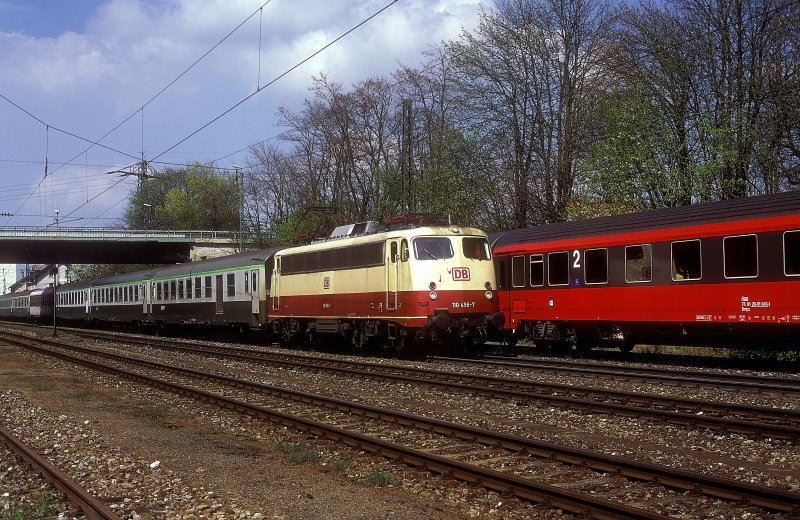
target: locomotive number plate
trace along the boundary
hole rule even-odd
[[[468,267],[456,267],[451,270],[453,281],[470,281],[470,271]]]
[[[452,308],[471,308],[475,307],[475,302],[452,302],[452,305],[451,303]]]

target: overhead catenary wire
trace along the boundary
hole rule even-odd
[[[178,81],[193,68],[243,26],[257,13],[262,12],[263,8],[273,0],[266,0],[259,8],[254,11],[221,39],[177,76],[163,87],[154,95],[129,116],[110,130],[100,138],[94,141],[63,130],[57,127],[53,127],[55,130],[90,143],[92,144],[49,173],[52,175],[66,164],[70,163],[96,146],[99,146],[139,161],[140,158],[126,152],[122,152],[100,143],[141,111],[143,116],[143,109],[151,103]],[[2,98],[40,123],[47,126],[52,126],[8,98],[0,93]],[[31,193],[14,213],[18,213],[41,187],[41,180]],[[144,135],[142,139],[142,150],[144,150]],[[142,121],[142,133],[144,134],[144,125]],[[141,159],[145,159],[143,151]],[[9,221],[11,216],[5,222]]]
[[[262,86],[260,85],[257,90],[242,99],[182,139],[154,157],[150,160],[155,160],[169,152],[195,135],[199,133],[267,88],[286,76],[352,33],[378,16],[400,0],[391,0],[390,2],[322,47],[271,80]]]

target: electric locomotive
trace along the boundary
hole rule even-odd
[[[522,338],[532,340],[537,344],[574,348],[614,345],[627,352],[637,343],[755,348],[796,348],[800,342],[800,242],[800,190],[784,193],[548,225],[499,233],[492,236],[501,308],[508,318],[505,334],[511,344]]]
[[[338,335],[358,347],[377,342],[401,349],[417,344],[476,346],[483,344],[488,334],[502,326],[504,319],[498,308],[494,270],[486,234],[476,229],[447,225],[416,225],[401,219],[388,226],[370,222],[336,228],[330,239],[303,246],[285,249],[276,253],[271,285],[270,318],[274,332],[286,342],[313,341],[321,334]]]

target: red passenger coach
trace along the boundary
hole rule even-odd
[[[507,317],[506,334],[510,343],[529,338],[537,343],[572,347],[617,346],[625,352],[638,343],[782,349],[794,349],[800,345],[800,190],[784,193],[542,226],[499,233],[492,236],[501,312]]]
[[[336,335],[359,347],[369,343],[388,344],[400,349],[415,343],[429,342],[435,345],[470,346],[482,344],[488,335],[503,325],[503,317],[498,312],[494,269],[486,234],[476,229],[445,225],[388,227],[375,222],[340,227],[330,239],[281,251],[275,255],[270,298],[270,318],[273,331],[285,342],[309,341],[320,335]]]

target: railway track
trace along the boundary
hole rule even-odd
[[[506,357],[486,356],[481,360],[433,356],[428,360],[467,365],[533,370],[540,372],[563,373],[593,377],[608,377],[625,381],[639,381],[661,383],[695,387],[706,387],[736,391],[750,391],[780,393],[791,395],[800,395],[800,378],[777,376],[764,376],[744,374],[728,374],[688,369],[654,367],[650,366],[601,365],[565,360],[550,360],[517,358],[511,361]]]
[[[119,520],[118,516],[106,504],[95,497],[30,447],[24,443],[4,427],[0,426],[0,441],[32,467],[58,490],[64,493],[71,504],[82,511],[88,520]]]
[[[667,519],[667,516],[564,489],[538,483],[524,478],[399,445],[395,443],[295,415],[251,404],[243,401],[142,374],[131,370],[86,359],[64,351],[57,351],[34,344],[42,343],[59,349],[100,352],[59,342],[4,332],[0,332],[0,339],[8,343],[75,364],[215,405],[225,409],[260,418],[282,426],[294,428],[302,432],[375,453],[402,463],[482,486],[523,499],[546,504],[552,507],[598,519]],[[144,362],[123,356],[110,354],[120,360]]]
[[[353,376],[376,378],[396,382],[427,385],[458,392],[469,392],[498,397],[540,401],[554,406],[582,411],[636,417],[646,417],[674,424],[706,428],[755,436],[795,440],[800,439],[800,411],[787,409],[733,404],[716,401],[682,398],[552,383],[544,383],[447,371],[343,360],[299,354],[277,353],[248,349],[206,345],[116,334],[79,332],[80,336],[118,341],[196,354],[211,354],[241,361],[338,373]]]
[[[373,431],[376,427],[364,422],[372,421],[419,430],[425,436],[432,435],[490,447],[497,452],[479,450],[481,460],[510,459],[509,451],[524,459],[531,456],[589,468],[595,471],[623,476],[631,480],[655,482],[669,488],[700,491],[713,498],[748,502],[753,505],[779,512],[800,511],[800,494],[691,472],[537,441],[531,439],[312,394],[140,359],[114,353],[25,336],[2,334],[6,341],[52,356],[196,398],[251,415],[266,416],[270,420],[362,448],[366,446],[392,458],[437,472],[452,475],[469,482],[480,482],[488,487],[539,502],[544,500],[573,512],[591,511],[595,518],[610,518],[607,501],[597,504],[565,494],[563,489],[554,490],[543,484],[532,486],[529,480],[506,474],[502,476],[496,471],[481,465],[425,453],[397,444],[399,438],[408,442],[408,433],[404,430],[396,434],[382,433],[378,437],[394,437],[391,443],[377,445],[373,434],[367,443],[364,433],[350,434],[349,441],[339,427],[323,427],[301,417],[314,414],[314,407],[324,407],[346,416],[361,418],[345,420],[348,432],[357,424],[361,430]],[[72,352],[107,358],[126,367],[135,364],[150,370],[170,373],[183,379],[180,384],[75,356]],[[200,379],[239,389],[244,394],[240,400],[225,398],[186,386]],[[274,408],[275,398],[286,399],[293,403],[282,408],[293,410],[293,415],[244,402],[253,392],[269,396],[270,407]],[[626,507],[610,514],[628,518],[657,518],[661,517]],[[444,450],[463,453],[470,445],[449,445]],[[298,404],[312,408],[296,417]],[[32,345],[41,340],[59,351]],[[419,434],[414,437],[414,443],[422,442]]]

